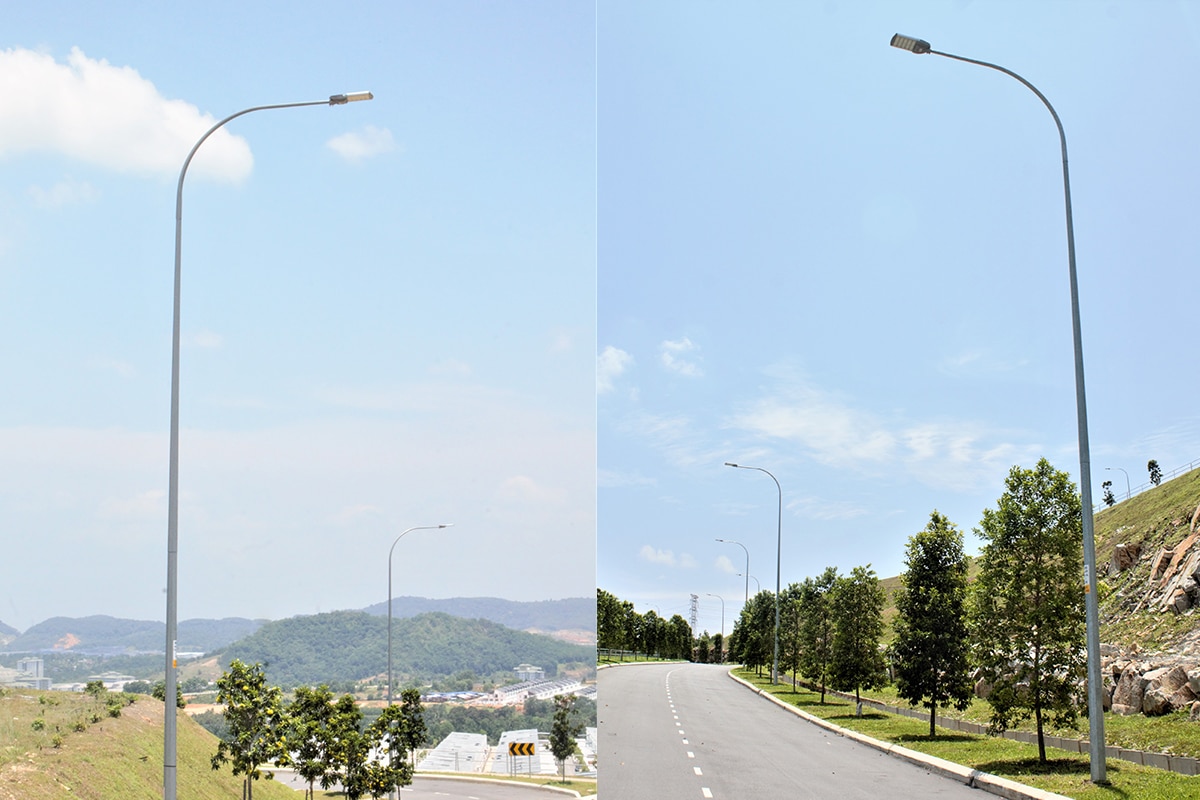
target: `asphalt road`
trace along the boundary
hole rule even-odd
[[[813,725],[739,685],[727,676],[728,668],[719,665],[653,664],[605,668],[598,673],[599,765],[601,796],[610,800],[633,798],[640,800],[740,800],[744,798],[843,800],[877,800],[881,798],[934,798],[949,800],[983,800],[991,795],[950,780]]]

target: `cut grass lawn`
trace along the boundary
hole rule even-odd
[[[733,673],[790,705],[843,728],[856,731],[881,741],[895,744],[985,772],[1081,800],[1180,800],[1184,798],[1200,798],[1200,777],[1189,777],[1113,759],[1107,761],[1108,786],[1091,784],[1089,756],[1048,749],[1048,764],[1038,763],[1036,746],[1000,738],[946,731],[931,739],[928,735],[928,721],[879,712],[864,712],[862,717],[855,716],[853,702],[828,696],[825,705],[820,704],[820,695],[801,687],[794,693],[790,682],[772,687],[768,677],[756,676],[753,671],[737,670]]]

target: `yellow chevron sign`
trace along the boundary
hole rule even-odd
[[[529,756],[535,755],[535,744],[531,742],[510,742],[508,746],[510,756],[516,756],[520,755]]]

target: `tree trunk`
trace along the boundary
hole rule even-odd
[[[930,702],[930,721],[929,736],[931,739],[935,737],[936,711],[936,702]]]
[[[1045,764],[1047,760],[1046,756],[1043,729],[1043,721],[1040,702],[1034,705],[1039,755],[1039,763]]]

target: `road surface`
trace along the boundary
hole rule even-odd
[[[743,798],[786,798],[790,800],[878,800],[882,798],[936,798],[940,800],[986,800],[989,795],[823,729],[779,707],[729,678],[727,666],[673,663],[624,666],[602,669],[598,677],[598,703],[600,796],[609,800],[632,798],[642,800],[739,800]]]

